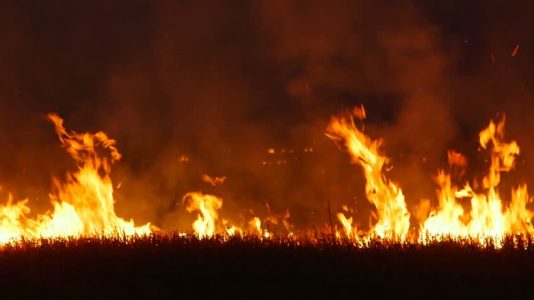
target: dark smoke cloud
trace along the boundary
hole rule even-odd
[[[530,133],[532,129],[534,49],[533,4],[527,0],[508,3],[497,1],[401,1],[397,2],[353,1],[117,1],[89,3],[69,2],[7,1],[0,4],[0,111],[0,133],[3,154],[0,160],[0,182],[19,197],[29,197],[45,210],[51,176],[61,176],[74,165],[59,147],[52,129],[43,119],[43,114],[53,111],[65,117],[67,127],[80,131],[104,130],[117,139],[124,158],[114,169],[113,180],[123,183],[117,193],[119,214],[171,227],[189,224],[181,199],[185,192],[200,190],[224,197],[223,215],[238,219],[267,212],[266,202],[275,213],[289,209],[297,226],[320,225],[327,221],[326,207],[329,200],[334,210],[345,204],[356,205],[359,224],[367,225],[370,208],[363,195],[363,179],[357,167],[349,165],[349,157],[323,134],[330,116],[362,102],[368,110],[367,133],[385,138],[385,149],[395,165],[389,175],[404,187],[411,208],[423,197],[434,197],[433,175],[436,169],[446,167],[446,149],[453,148],[469,154],[472,173],[483,171],[485,155],[476,149],[477,132],[498,112],[507,112],[510,137],[517,138],[524,151],[515,179],[534,179],[528,153],[534,146]],[[228,177],[222,186],[212,187],[200,179],[203,174]],[[511,57],[516,44],[520,47],[519,54]],[[275,148],[276,154],[266,153],[269,148]]]

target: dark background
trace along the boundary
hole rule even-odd
[[[447,168],[447,149],[456,149],[469,155],[470,163],[466,179],[483,175],[488,154],[477,150],[477,133],[498,113],[506,113],[508,138],[517,140],[522,148],[516,172],[505,177],[502,192],[507,198],[510,186],[534,180],[534,168],[528,154],[534,149],[531,115],[534,111],[534,2],[530,1],[238,1],[19,1],[1,1],[0,7],[0,184],[18,199],[29,197],[35,212],[50,209],[48,195],[52,176],[61,177],[75,165],[61,148],[51,125],[44,120],[45,113],[56,112],[64,118],[68,128],[78,131],[104,131],[117,140],[124,158],[113,169],[113,182],[122,184],[116,196],[118,213],[139,223],[148,221],[169,228],[189,226],[191,217],[184,211],[181,199],[185,192],[200,190],[224,197],[223,213],[238,222],[253,214],[267,214],[266,202],[275,214],[289,209],[296,226],[324,225],[328,200],[335,211],[346,204],[356,208],[357,224],[368,225],[370,207],[363,195],[363,179],[358,168],[350,164],[349,157],[323,134],[329,117],[362,102],[368,110],[366,133],[385,139],[384,151],[393,159],[389,176],[403,187],[410,209],[423,198],[435,199],[433,178],[438,168]],[[201,175],[228,176],[224,185],[215,188],[201,181]],[[281,154],[281,149],[294,150],[294,154]],[[276,154],[267,154],[268,148],[275,148]],[[511,56],[517,44],[520,52]],[[190,159],[181,163],[182,154]]]

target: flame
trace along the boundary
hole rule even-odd
[[[410,215],[407,209],[402,190],[394,183],[387,178],[384,173],[384,167],[388,162],[388,158],[380,153],[381,140],[372,140],[361,131],[356,128],[352,115],[347,115],[332,118],[327,128],[327,136],[336,141],[344,144],[352,158],[353,163],[359,164],[362,168],[366,179],[366,194],[367,198],[376,209],[377,222],[371,230],[371,234],[383,239],[401,241],[405,241],[409,228],[409,224]],[[361,106],[356,112],[356,117],[363,120],[365,116],[365,110]]]
[[[421,231],[421,242],[429,236],[433,238],[455,236],[467,237],[467,229],[461,219],[464,213],[464,209],[456,200],[457,189],[452,186],[450,176],[443,171],[439,171],[436,178],[436,182],[440,188],[438,191],[439,207],[437,211],[431,211],[429,218],[424,221],[424,227]]]
[[[6,204],[0,207],[0,243],[4,244],[19,238],[24,235],[29,227],[34,224],[30,224],[26,225],[27,221],[32,221],[26,219],[26,216],[30,211],[29,207],[27,206],[28,200],[19,201],[18,203],[13,203],[13,199],[11,195],[9,195],[8,200]]]
[[[498,190],[502,172],[510,172],[514,167],[516,157],[521,151],[516,141],[504,142],[504,133],[505,119],[503,118],[498,122],[491,121],[487,127],[479,133],[479,145],[484,149],[491,149],[491,161],[488,174],[482,178],[483,192],[476,193],[467,182],[461,190],[451,184],[450,176],[443,171],[438,172],[437,182],[439,186],[438,194],[439,206],[437,210],[431,212],[429,218],[423,223],[419,239],[423,244],[429,240],[441,240],[445,237],[455,239],[474,239],[484,246],[488,241],[492,242],[497,246],[501,245],[506,235],[531,234],[533,230],[531,222],[534,213],[527,208],[527,204],[532,201],[528,194],[526,185],[520,185],[512,190],[511,201],[509,207],[504,207],[503,202]],[[467,216],[462,206],[456,199],[471,198],[471,210]]]
[[[147,234],[151,232],[149,224],[135,228],[133,220],[127,221],[117,216],[114,210],[113,185],[109,175],[111,171],[111,164],[120,159],[121,155],[115,145],[115,140],[108,138],[106,134],[98,131],[96,134],[68,132],[63,126],[63,120],[55,114],[49,114],[48,118],[55,125],[55,129],[62,145],[78,164],[78,171],[67,175],[65,183],[55,179],[54,184],[58,191],[50,196],[55,209],[50,222],[45,228],[47,233],[52,236],[63,235],[62,228],[71,228],[71,232],[66,234],[70,236],[74,233],[81,235],[111,235],[119,233],[127,235],[142,234]],[[97,150],[99,146],[108,151],[111,157],[100,156]]]
[[[101,236],[108,236],[123,235],[127,236],[148,234],[152,231],[150,223],[136,228],[132,220],[127,221],[117,216],[114,209],[113,186],[110,176],[111,164],[122,157],[115,146],[116,142],[101,131],[94,134],[86,133],[81,134],[66,130],[63,125],[63,120],[55,114],[50,114],[46,117],[53,123],[61,144],[76,162],[78,166],[77,172],[68,173],[64,182],[57,179],[53,180],[55,191],[50,195],[53,211],[37,216],[33,219],[28,217],[30,210],[26,200],[13,204],[11,195],[6,204],[0,207],[0,243],[5,243],[22,239],[31,239],[61,237]],[[110,157],[101,156],[98,151],[100,147],[109,152]]]
[[[511,200],[508,206],[504,206],[498,187],[501,180],[501,174],[513,170],[515,163],[515,159],[521,151],[516,141],[507,142],[504,138],[505,118],[497,122],[492,121],[479,135],[479,143],[482,149],[491,150],[491,161],[489,171],[482,179],[482,191],[475,191],[468,182],[460,189],[452,183],[451,175],[442,170],[438,171],[435,181],[439,187],[437,193],[439,205],[426,216],[421,217],[424,207],[428,207],[428,200],[417,207],[417,217],[422,220],[418,241],[424,244],[445,239],[459,240],[464,239],[473,240],[483,246],[491,243],[497,247],[501,246],[506,235],[530,235],[534,230],[531,220],[534,215],[526,206],[533,201],[528,193],[526,184],[512,189]],[[380,153],[381,141],[371,139],[355,126],[354,119],[364,120],[365,112],[362,107],[353,110],[353,114],[332,118],[327,128],[327,136],[334,140],[343,144],[351,156],[353,162],[362,166],[366,180],[366,197],[376,209],[377,222],[363,239],[368,240],[374,236],[384,239],[399,241],[405,241],[408,233],[410,215],[407,210],[402,190],[384,175],[384,166],[388,164],[388,158]],[[467,166],[467,158],[458,152],[448,151],[449,166],[462,176]],[[344,230],[346,237],[357,240],[356,231],[352,218],[348,218],[341,212],[336,215]],[[470,210],[466,211],[460,201],[466,198],[470,200]]]
[[[263,229],[262,226],[262,222],[260,218],[258,217],[254,217],[249,221],[249,225],[252,229],[252,233],[256,235],[267,239],[271,237],[271,233],[266,229]]]
[[[259,217],[253,217],[248,223],[249,225],[253,230],[254,231],[261,236],[262,232],[261,225],[261,221]]]
[[[501,192],[501,175],[513,171],[520,148],[516,141],[507,141],[504,136],[505,118],[490,122],[479,134],[479,146],[489,153],[490,161],[487,173],[458,185],[467,168],[467,157],[453,149],[447,153],[450,171],[438,170],[435,180],[438,205],[432,208],[428,199],[424,199],[416,206],[413,214],[418,223],[410,233],[410,217],[401,187],[386,176],[386,168],[389,164],[389,159],[381,150],[382,141],[372,139],[357,127],[354,120],[364,121],[366,114],[365,109],[361,106],[354,109],[351,113],[332,118],[326,130],[327,136],[342,145],[349,153],[353,163],[360,166],[365,177],[365,191],[367,199],[375,210],[375,220],[367,232],[361,231],[349,212],[354,213],[346,206],[335,215],[343,231],[334,231],[337,239],[343,234],[350,241],[362,248],[375,238],[396,242],[413,242],[423,244],[448,239],[473,241],[481,246],[492,245],[501,248],[507,236],[534,235],[532,220],[534,212],[527,207],[533,202],[526,184],[515,185],[505,197]],[[50,113],[47,117],[53,124],[61,145],[76,162],[76,169],[61,179],[53,178],[53,189],[49,196],[52,206],[48,212],[32,217],[28,199],[15,202],[9,193],[6,202],[0,206],[0,245],[25,240],[36,240],[42,238],[73,237],[97,237],[146,235],[157,229],[149,223],[137,227],[133,221],[120,218],[115,212],[111,171],[111,165],[121,159],[116,143],[103,132],[91,133],[78,133],[65,129],[62,118]],[[224,201],[216,196],[198,192],[184,194],[187,212],[197,214],[192,226],[195,235],[202,239],[219,235],[223,237],[254,235],[262,239],[270,239],[281,235],[291,239],[295,234],[288,210],[281,214],[271,214],[270,207],[266,203],[267,215],[262,218],[254,216],[247,222],[242,219],[241,228],[226,219],[218,220]],[[223,184],[225,177],[211,177],[203,174],[202,179],[213,186]],[[276,151],[272,147],[267,152],[276,156],[294,154],[295,150],[282,148]],[[280,159],[267,164],[286,164],[286,160]],[[306,148],[303,152],[312,152],[314,148]]]
[[[215,176],[213,177],[206,174],[205,174],[203,175],[202,176],[202,180],[207,183],[208,183],[213,186],[221,185],[225,182],[226,178],[225,176],[220,176],[222,177]]]
[[[340,212],[336,214],[336,216],[343,227],[345,235],[349,240],[357,239],[356,230],[356,228],[352,226],[353,221],[353,217],[347,218],[344,214]]]
[[[218,211],[222,208],[223,200],[213,195],[206,195],[199,192],[191,192],[184,195],[184,200],[188,202],[187,211],[189,212],[198,211],[197,218],[193,224],[193,229],[196,235],[200,238],[208,238],[213,237],[216,233],[216,222],[218,218]]]
[[[246,235],[252,235],[267,239],[273,237],[273,233],[264,225],[283,226],[287,233],[287,238],[293,235],[292,230],[293,226],[289,221],[290,216],[288,211],[281,216],[275,215],[269,215],[263,220],[256,216],[248,221],[248,228],[245,230],[226,219],[222,219],[219,223],[219,213],[223,205],[223,200],[213,195],[202,194],[201,192],[191,192],[184,195],[184,201],[188,203],[186,208],[188,212],[198,211],[197,218],[192,225],[194,232],[199,238],[209,238],[218,235],[224,238],[236,236],[244,237]]]
[[[230,237],[236,236],[243,237],[244,235],[244,234],[243,230],[239,227],[235,225],[229,225],[227,220],[223,220],[223,223],[226,227],[226,235]]]

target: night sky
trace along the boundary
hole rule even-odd
[[[158,1],[140,0],[118,1],[18,1],[0,1],[0,180],[3,196],[10,191],[17,199],[28,198],[37,212],[50,208],[48,197],[53,176],[60,178],[75,165],[59,145],[52,127],[43,116],[52,111],[64,117],[66,127],[81,132],[103,130],[116,140],[124,158],[114,166],[113,181],[122,185],[117,191],[118,214],[140,223],[148,221],[169,228],[191,223],[180,198],[188,191],[204,191],[224,197],[223,213],[238,219],[267,213],[266,203],[279,214],[288,208],[297,227],[325,223],[328,200],[336,210],[344,204],[357,208],[358,223],[368,224],[370,206],[363,196],[364,181],[359,168],[350,164],[349,156],[323,134],[330,117],[361,103],[368,109],[365,131],[374,138],[384,137],[384,150],[392,159],[393,168],[388,175],[403,187],[410,209],[422,198],[436,199],[433,178],[438,168],[447,168],[447,149],[455,149],[468,155],[470,164],[466,179],[483,174],[488,154],[477,150],[477,133],[498,115],[507,114],[507,137],[518,141],[522,151],[515,172],[504,178],[505,187],[525,182],[534,184],[534,164],[530,154],[534,149],[534,28],[534,1],[272,1]],[[201,174],[228,177],[224,185],[215,188],[202,181]],[[281,149],[294,150],[295,154],[280,154]],[[188,156],[189,162],[180,161],[180,156]],[[276,154],[267,154],[269,148],[275,148]]]

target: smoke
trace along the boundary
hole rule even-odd
[[[507,6],[478,1],[439,4],[423,1],[379,3],[375,1],[233,1],[114,1],[95,3],[19,1],[1,3],[0,50],[0,135],[1,139],[0,182],[8,190],[46,209],[51,176],[61,176],[74,165],[59,147],[52,129],[41,117],[48,112],[56,112],[65,118],[65,126],[80,131],[104,130],[117,140],[124,159],[114,167],[113,180],[118,184],[117,201],[119,215],[166,226],[184,228],[190,224],[181,199],[186,192],[201,190],[224,198],[222,216],[241,221],[254,214],[289,210],[297,226],[319,226],[326,222],[328,202],[335,211],[343,205],[355,206],[358,223],[366,226],[371,208],[363,196],[363,179],[358,169],[350,164],[348,156],[323,135],[329,117],[362,102],[368,110],[366,132],[385,141],[384,149],[392,159],[391,177],[404,188],[410,208],[415,206],[422,197],[433,198],[435,188],[432,178],[438,168],[446,168],[446,151],[453,147],[471,157],[471,175],[484,169],[484,154],[476,150],[477,133],[497,111],[507,113],[509,138],[517,138],[525,154],[518,167],[519,178],[534,178],[527,155],[534,145],[529,135],[534,104],[532,89],[533,52],[532,3],[523,1]],[[213,187],[200,179],[203,174],[228,177],[223,185]],[[511,55],[516,45],[520,45],[518,55]]]

